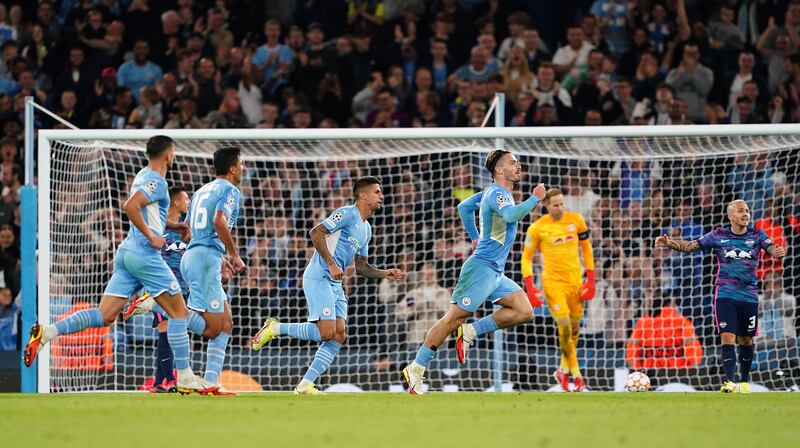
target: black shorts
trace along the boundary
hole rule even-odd
[[[152,312],[153,316],[152,327],[155,328],[157,327],[159,323],[165,320],[168,320],[168,316],[162,314],[158,312]]]
[[[722,298],[718,298],[715,303],[715,322],[719,333],[727,332],[736,334],[738,336],[756,336],[758,328],[758,304],[754,303]]]

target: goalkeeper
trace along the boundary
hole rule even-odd
[[[558,326],[558,338],[561,355],[560,367],[556,371],[554,375],[564,391],[569,392],[569,382],[572,375],[576,392],[585,389],[585,383],[580,370],[576,351],[580,325],[583,312],[583,301],[590,300],[595,296],[594,263],[588,228],[582,214],[564,211],[564,196],[558,188],[552,188],[547,191],[543,204],[548,212],[528,227],[521,263],[521,267],[526,291],[532,307],[542,306],[542,292],[534,286],[532,260],[534,253],[538,250],[543,254],[542,285],[550,312]],[[582,254],[586,273],[586,282],[582,282],[581,264],[578,249],[579,245]]]

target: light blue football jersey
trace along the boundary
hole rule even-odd
[[[510,251],[516,237],[516,222],[510,222],[503,218],[500,213],[503,208],[515,205],[512,193],[496,184],[492,184],[483,190],[482,199],[480,203],[479,216],[480,239],[473,256],[492,265],[496,270],[503,271]]]
[[[240,190],[226,179],[216,179],[202,187],[192,197],[188,213],[191,233],[191,239],[188,249],[198,246],[203,246],[217,248],[222,254],[226,250],[218,235],[214,226],[213,219],[217,211],[222,211],[228,216],[228,228],[232,229],[237,220],[240,206]]]
[[[356,254],[364,257],[368,256],[368,244],[372,235],[371,226],[368,221],[362,219],[358,209],[354,204],[336,209],[322,224],[330,233],[326,238],[327,246],[335,262],[343,271],[351,262]],[[324,279],[333,281],[327,264],[316,250],[304,272],[304,277],[315,279]]]
[[[158,237],[163,236],[165,230],[168,210],[170,201],[167,182],[160,174],[146,167],[137,172],[128,197],[133,197],[137,191],[147,196],[148,202],[141,210],[144,221],[153,235]],[[153,248],[139,229],[132,225],[120,247],[134,252],[159,253],[159,249]]]

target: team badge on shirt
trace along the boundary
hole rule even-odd
[[[322,310],[322,314],[325,316],[330,316],[332,312],[331,308],[329,307],[324,307]]]
[[[576,229],[575,225],[571,224],[569,226],[568,224],[567,230],[571,232],[575,231]]]
[[[220,301],[216,299],[213,299],[210,303],[210,307],[213,309],[218,309],[220,306]]]
[[[745,243],[748,247],[753,247],[755,245],[755,241],[751,239],[747,239]]]
[[[465,306],[469,306],[471,303],[472,302],[470,297],[467,296],[462,298],[462,304]]]

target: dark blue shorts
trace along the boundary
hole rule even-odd
[[[738,336],[756,336],[758,328],[758,304],[754,303],[722,298],[718,298],[715,303],[715,320],[717,327],[719,333],[727,332],[736,334]]]
[[[162,314],[158,312],[152,312],[153,316],[152,327],[155,328],[157,327],[159,323],[165,320],[168,320],[168,316]]]

